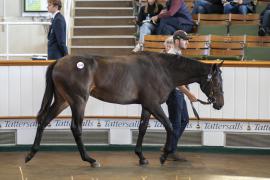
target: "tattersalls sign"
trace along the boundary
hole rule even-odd
[[[217,122],[211,121],[191,121],[187,126],[187,130],[213,131],[240,132],[270,132],[270,123],[248,122],[221,122],[215,121]],[[135,119],[131,119],[127,120],[121,119],[104,119],[90,118],[86,118],[83,122],[83,128],[88,129],[100,129],[100,128],[104,129],[117,128],[138,129],[141,120]],[[31,128],[35,129],[37,127],[37,123],[35,120],[23,119],[2,119],[0,122],[0,129],[20,129]],[[46,127],[49,129],[70,129],[71,121],[70,119],[55,119]],[[148,127],[148,129],[164,129],[162,125],[159,121],[155,120],[150,120]]]

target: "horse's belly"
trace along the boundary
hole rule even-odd
[[[122,104],[133,104],[137,103],[137,98],[133,95],[130,94],[132,93],[126,93],[116,92],[104,90],[98,89],[96,88],[92,90],[91,89],[90,94],[91,96],[103,101],[111,103]]]

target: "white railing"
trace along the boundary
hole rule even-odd
[[[14,54],[10,53],[9,46],[9,27],[13,25],[50,25],[50,22],[0,22],[0,25],[4,25],[5,26],[6,36],[6,43],[5,41],[6,52],[4,54],[0,54],[0,57],[6,57],[7,60],[9,60],[9,57],[13,56],[14,57],[27,57],[31,56],[30,57],[34,55],[41,56],[47,56],[47,54],[41,54],[33,53],[23,54],[25,53]]]
[[[6,48],[5,53],[1,54],[0,52],[0,57],[5,57],[6,60],[9,60],[11,56],[12,57],[32,57],[33,55],[42,56],[47,56],[47,54],[29,53],[21,53],[13,54],[15,53],[10,53],[9,42],[9,30],[10,26],[15,25],[50,25],[50,22],[13,22],[5,21],[6,17],[5,5],[5,0],[3,2],[3,18],[4,22],[0,22],[0,26],[4,26],[6,32],[5,33],[6,40],[5,42],[5,46]],[[66,20],[67,28],[67,36],[66,34],[67,42],[67,46],[71,35],[70,31],[72,19],[72,14],[73,0],[66,0],[64,4],[64,15]]]

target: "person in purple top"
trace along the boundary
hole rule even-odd
[[[158,22],[156,21],[160,20],[158,26],[156,30],[156,34],[165,35],[171,35],[177,30],[182,30],[188,33],[192,32],[193,26],[194,24],[191,13],[190,13],[188,8],[184,1],[185,0],[168,0],[166,4],[166,9],[162,10],[158,15],[151,17],[152,22]]]

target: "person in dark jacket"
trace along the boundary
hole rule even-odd
[[[192,32],[192,31],[194,24],[191,13],[190,13],[188,8],[184,1],[185,0],[168,0],[166,3],[166,9],[161,11],[160,15],[154,16],[150,19],[154,22],[160,21],[156,31],[157,34],[166,35],[171,35],[177,30],[182,30],[188,33]]]
[[[139,26],[140,35],[139,36],[139,41],[138,43],[133,50],[133,52],[136,52],[142,50],[144,40],[144,36],[152,34],[155,31],[157,23],[153,23],[151,20],[151,16],[152,17],[159,14],[163,8],[163,7],[161,4],[157,3],[157,0],[147,0],[147,4],[146,5],[141,7],[137,18],[137,23]]]
[[[48,12],[52,13],[52,21],[48,34],[48,59],[58,59],[68,54],[68,52],[66,44],[66,24],[65,20],[63,16],[60,12],[62,5],[61,0],[48,0]]]
[[[219,14],[223,13],[223,5],[221,0],[195,0],[194,2],[193,11],[192,9],[192,14]]]
[[[261,12],[260,16],[261,24],[258,34],[260,36],[270,35],[270,2],[265,9]]]
[[[255,9],[255,4],[254,6],[253,0],[222,0],[224,8],[224,14],[231,14],[229,13],[236,14],[245,14],[243,15],[250,13],[254,13]]]

